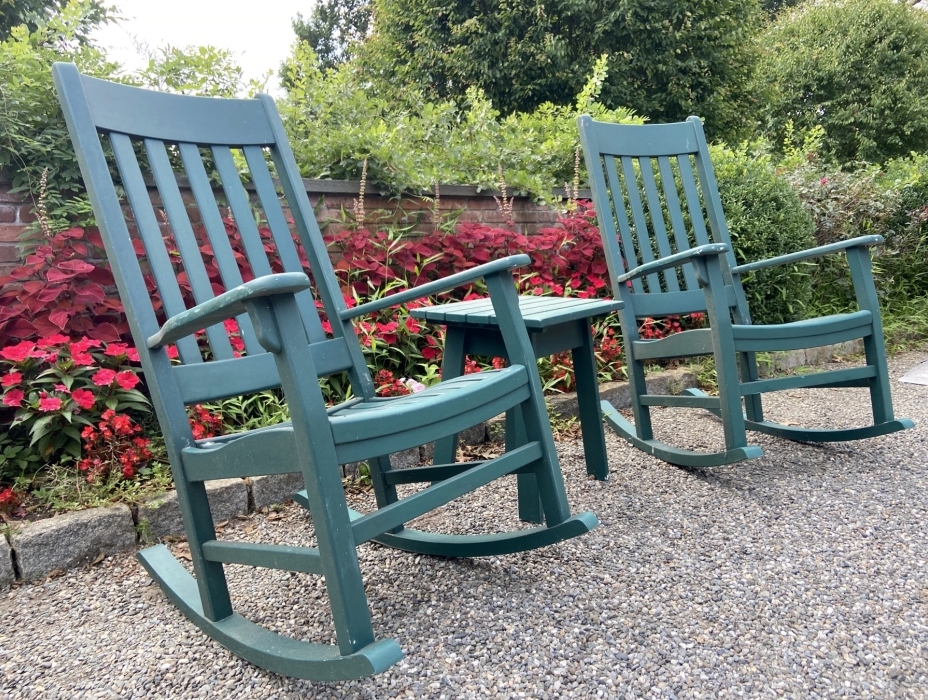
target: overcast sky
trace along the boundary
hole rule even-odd
[[[153,49],[168,44],[176,47],[211,45],[233,51],[247,78],[258,78],[269,69],[276,73],[295,39],[291,23],[298,11],[308,17],[314,0],[110,0],[107,4],[115,5],[124,17],[120,24],[103,27],[94,35],[101,45],[107,48],[110,56],[130,68],[138,68],[143,62],[134,47],[135,43],[146,44]],[[276,85],[276,76],[268,86],[271,92]]]

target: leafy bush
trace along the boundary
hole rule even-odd
[[[753,36],[763,22],[756,0],[628,0],[616,4],[593,0],[466,2],[459,0],[377,0],[373,34],[358,51],[362,65],[388,95],[401,95],[411,87],[436,100],[460,100],[471,87],[480,88],[501,113],[531,112],[546,102],[567,106],[576,87],[590,71],[596,56],[609,53],[609,75],[603,90],[603,102],[611,108],[626,107],[655,121],[676,121],[694,113],[704,114],[714,136],[729,136],[740,130],[751,99],[747,90],[755,55]]]
[[[796,10],[782,13],[760,38],[764,53],[756,74],[757,90],[765,96],[760,103],[766,133],[775,144],[782,144],[789,135],[791,124],[799,135],[817,125],[824,127],[823,156],[841,163],[862,160],[879,163],[925,147],[928,137],[928,13],[896,0],[825,0],[805,3]]]
[[[346,64],[333,71],[320,71],[307,44],[300,44],[285,67],[284,76],[291,89],[279,106],[303,175],[312,178],[359,179],[366,163],[367,179],[379,190],[394,193],[431,189],[436,183],[477,185],[486,188],[499,187],[501,174],[509,188],[548,198],[552,188],[574,179],[575,157],[578,141],[575,120],[580,113],[591,113],[603,121],[638,122],[627,110],[609,110],[595,101],[605,76],[605,61],[601,59],[573,106],[542,105],[535,112],[502,117],[479,89],[470,89],[462,101],[432,102],[413,89],[400,101],[377,94],[353,65]]]
[[[812,221],[787,181],[778,175],[769,160],[744,148],[737,150],[713,146],[712,155],[723,207],[727,220],[737,261],[743,264],[809,248],[815,244]],[[745,275],[743,281],[753,321],[757,323],[782,323],[802,318],[811,295],[811,280],[803,265],[776,267]]]

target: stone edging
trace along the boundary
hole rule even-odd
[[[168,537],[182,537],[184,533],[175,491],[170,491],[150,499],[134,509],[121,505],[77,511],[23,525],[0,539],[0,591],[6,590],[15,580],[32,581],[56,572],[93,562],[104,556]],[[207,482],[207,491],[214,520],[219,522],[260,510],[289,499],[292,493],[303,487],[302,474],[296,473],[241,479],[227,479]],[[805,365],[823,364],[838,356],[859,354],[863,348],[859,342],[828,347],[773,354],[769,371],[782,371]],[[696,376],[691,370],[683,368],[650,375],[647,381],[651,392],[675,393],[696,385]],[[600,385],[601,397],[619,408],[630,406],[628,382],[612,382]],[[474,445],[500,435],[503,424],[500,418],[461,435],[462,443]],[[431,446],[427,445],[390,456],[395,468],[403,468],[431,459]],[[577,416],[576,394],[562,394],[548,398],[554,410],[564,417]]]

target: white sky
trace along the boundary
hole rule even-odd
[[[124,19],[117,25],[108,25],[96,31],[93,37],[108,50],[109,55],[129,68],[138,68],[145,63],[133,46],[137,43],[146,44],[152,49],[169,44],[177,47],[210,45],[233,51],[246,79],[261,77],[269,68],[276,74],[268,84],[268,92],[277,92],[276,72],[296,38],[291,26],[292,20],[299,11],[306,18],[312,10],[314,0],[109,0],[108,4],[116,6]]]

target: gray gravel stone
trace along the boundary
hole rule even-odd
[[[297,473],[252,477],[251,482],[251,491],[254,509],[258,510],[276,504],[283,503],[291,499],[294,492],[301,490],[305,487],[302,472]]]
[[[184,535],[184,529],[175,491],[171,491],[151,498],[139,506],[137,516],[142,539],[146,541],[155,541],[164,537],[175,537]],[[214,520],[220,522],[248,512],[248,494],[247,487],[242,479],[234,478],[206,482],[207,495]]]
[[[97,508],[65,514],[18,527],[11,535],[10,544],[15,552],[20,575],[27,581],[43,577],[56,570],[63,570],[90,562],[100,555],[108,555],[136,546],[136,532],[130,509],[123,504],[110,507]]]
[[[895,378],[928,356],[925,352],[903,354],[890,362],[896,414],[916,420],[916,429],[860,442],[811,445],[756,435],[765,457],[711,470],[683,470],[648,457],[607,431],[611,476],[604,482],[587,479],[580,440],[557,444],[572,510],[591,509],[602,525],[585,536],[536,551],[498,557],[453,560],[413,555],[369,543],[358,549],[376,637],[396,637],[406,658],[378,677],[338,683],[311,683],[262,671],[233,656],[186,621],[128,552],[109,558],[96,567],[71,570],[59,578],[16,587],[0,598],[0,698],[23,698],[438,698],[881,698],[925,700],[928,671],[928,386],[898,383]],[[324,586],[313,576],[230,565],[226,570],[236,611],[280,633],[314,641],[333,642]],[[783,391],[763,398],[770,419],[814,425],[864,425],[870,416],[866,389]],[[514,479],[503,479],[416,521],[414,526],[451,534],[516,528]],[[316,539],[306,513],[293,504],[276,513],[233,520],[220,531],[223,539],[313,545]],[[685,447],[709,447],[722,440],[720,423],[702,410],[655,409],[657,435]],[[372,494],[350,492],[351,508],[370,510]]]
[[[5,537],[0,533],[0,592],[6,591],[15,579],[15,572],[13,566],[11,549]]]

